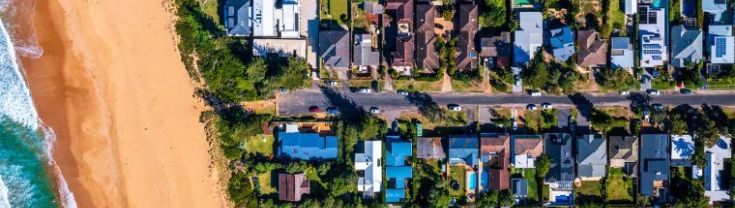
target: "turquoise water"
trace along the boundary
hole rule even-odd
[[[5,195],[0,197],[0,207],[36,207],[40,208],[49,207],[56,207],[55,192],[46,169],[47,163],[44,158],[46,149],[42,133],[30,129],[3,116],[0,120],[0,187],[0,194]]]
[[[469,179],[468,184],[469,189],[476,189],[477,183],[477,174],[474,172],[470,172],[472,173],[468,174]]]

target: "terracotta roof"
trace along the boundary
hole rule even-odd
[[[413,0],[389,0],[387,3],[386,9],[391,18],[390,27],[391,34],[387,34],[390,38],[388,43],[393,45],[394,49],[391,53],[392,57],[391,62],[391,66],[412,66],[413,64],[414,43],[413,36],[413,28],[414,4]],[[408,28],[401,28],[401,25],[406,25]],[[404,32],[400,32],[400,30],[405,30]]]
[[[510,152],[510,136],[506,134],[496,134],[492,135],[482,135],[481,137],[480,154],[483,161],[489,161],[489,155],[497,155],[497,165],[491,169],[489,178],[490,184],[490,188],[493,190],[501,190],[509,188],[509,177],[510,175],[508,170],[509,166]]]
[[[577,32],[577,45],[579,49],[577,59],[578,65],[585,67],[589,67],[606,65],[607,61],[607,42],[601,39],[596,31],[592,30],[582,30]]]
[[[478,8],[477,4],[471,3],[460,3],[458,12],[457,25],[458,32],[456,47],[457,45],[457,54],[456,58],[457,68],[460,70],[477,69],[477,53],[474,40],[476,34],[479,29],[478,14]]]
[[[446,153],[444,150],[442,143],[442,137],[424,137],[418,138],[417,147],[417,157],[425,159],[441,159],[446,158]]]
[[[279,173],[278,178],[278,185],[279,199],[285,201],[300,201],[303,194],[310,194],[310,186],[309,181],[305,179],[304,173],[293,174],[283,173]]]
[[[541,155],[543,152],[543,139],[517,139],[513,142],[515,143],[514,149],[515,151],[515,155],[529,154],[533,156],[533,157],[537,157]]]
[[[417,25],[418,27],[416,33],[417,43],[417,47],[416,51],[417,55],[417,64],[424,69],[435,70],[439,69],[439,58],[435,48],[436,38],[434,31],[435,24],[434,20],[437,15],[436,7],[430,4],[419,4],[416,6],[417,20]]]

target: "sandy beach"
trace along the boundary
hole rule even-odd
[[[40,45],[45,51],[43,57],[36,59],[23,59],[22,63],[39,113],[45,124],[53,129],[57,138],[53,154],[80,207],[229,207],[228,203],[211,158],[205,132],[199,120],[200,112],[207,107],[193,96],[194,88],[176,50],[173,26],[174,17],[161,0],[127,0],[123,2],[114,0],[40,0],[37,5],[35,23]]]

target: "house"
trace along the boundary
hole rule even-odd
[[[702,10],[706,13],[710,15],[710,18],[711,22],[709,23],[726,23],[727,19],[727,0],[703,0],[701,1],[702,5]]]
[[[479,143],[477,137],[473,135],[455,135],[453,136],[449,136],[448,141],[449,146],[448,159],[448,163],[451,165],[456,165],[463,164],[471,167],[475,167],[478,165],[479,157]]]
[[[550,190],[549,195],[549,203],[552,205],[573,205],[573,192],[574,170],[574,162],[572,148],[572,136],[567,133],[548,133],[544,135],[544,146],[545,154],[549,155],[551,162],[550,169],[545,178],[544,183],[549,185]]]
[[[693,171],[695,173],[693,178],[698,179],[702,178],[704,181],[705,191],[705,195],[710,198],[710,204],[717,202],[724,202],[729,200],[728,192],[729,188],[727,170],[729,167],[725,161],[731,159],[732,155],[731,156],[732,147],[730,138],[721,134],[719,139],[715,145],[711,147],[706,147],[705,151],[707,162],[707,166],[703,169],[694,166]]]
[[[557,61],[563,62],[567,61],[570,57],[574,55],[575,51],[574,40],[574,34],[572,30],[571,30],[569,26],[565,26],[560,28],[550,30],[550,38],[549,42],[553,52],[553,54]]]
[[[669,141],[669,135],[665,134],[641,134],[640,157],[640,172],[639,193],[646,196],[653,197],[660,202],[664,202],[668,201],[668,190],[669,176],[670,176],[668,147]]]
[[[338,139],[334,136],[322,136],[317,133],[305,133],[299,132],[297,127],[292,124],[286,126],[285,131],[278,132],[278,157],[285,157],[294,159],[311,160],[336,159],[338,151],[337,149],[338,143]]]
[[[703,60],[702,51],[703,34],[700,30],[696,29],[687,29],[686,27],[679,25],[672,27],[671,37],[672,39],[672,53],[671,62],[673,66],[681,68],[686,67],[689,65],[695,64]]]
[[[249,20],[249,14],[251,6],[251,0],[226,0],[224,4],[222,20],[226,29],[227,35],[232,36],[236,36],[241,37],[250,36],[251,32],[251,26]]]
[[[638,0],[625,0],[624,3],[624,11],[626,15],[635,15],[637,11],[638,4]]]
[[[510,67],[510,59],[512,52],[512,48],[510,32],[501,32],[500,36],[489,37],[481,38],[480,43],[481,50],[480,53],[480,58],[483,59],[486,66],[492,68],[503,68]]]
[[[414,36],[413,32],[414,26],[413,22],[414,10],[414,0],[388,0],[386,5],[385,12],[389,15],[390,23],[383,22],[388,25],[386,32],[387,47],[391,57],[388,60],[391,67],[402,70],[409,69],[413,67],[414,42],[413,37]]]
[[[480,140],[480,159],[483,163],[480,175],[481,175],[481,190],[493,190],[498,191],[508,189],[510,185],[510,175],[509,170],[510,166],[509,162],[510,158],[510,136],[507,134],[482,134]]]
[[[695,150],[694,142],[691,135],[671,135],[671,166],[684,166],[688,167],[691,166],[692,162],[691,160]]]
[[[446,154],[442,142],[442,137],[419,137],[417,143],[417,158],[428,159],[446,159]]]
[[[636,177],[638,160],[638,138],[635,136],[610,136],[608,139],[609,143],[608,148],[608,155],[611,168],[623,168],[623,172],[630,176]]]
[[[410,187],[406,183],[412,179],[412,167],[405,163],[407,159],[412,156],[412,145],[410,141],[401,140],[399,136],[387,136],[386,141],[387,145],[386,150],[386,177],[388,181],[388,184],[385,195],[385,199],[387,203],[393,203],[402,202],[406,197],[406,188]]]
[[[709,25],[709,31],[707,37],[707,51],[710,55],[710,62],[713,64],[731,64],[735,63],[735,37],[733,37],[733,26],[729,25]]]
[[[639,37],[641,50],[640,51],[640,66],[646,68],[661,66],[667,61],[668,47],[666,43],[668,39],[666,35],[667,27],[666,16],[669,14],[662,8],[656,8],[651,5],[641,5],[638,10],[639,18]]]
[[[253,0],[253,4],[250,15],[248,19],[253,31],[253,37],[269,37],[292,38],[299,38],[300,34],[299,29],[300,5],[298,0],[283,0],[279,1],[273,0]]]
[[[279,199],[283,201],[287,201],[296,202],[300,201],[303,195],[310,193],[310,184],[303,173],[294,174],[282,173],[278,173],[278,191]]]
[[[599,180],[606,176],[607,162],[608,157],[607,154],[607,140],[599,135],[590,134],[579,136],[576,140],[576,150],[577,172],[577,177],[583,180]]]
[[[526,198],[528,194],[528,183],[527,179],[523,178],[513,178],[511,184],[512,182],[512,194],[513,192],[515,198],[519,200],[522,199]],[[534,176],[529,176],[532,177],[536,177]]]
[[[457,35],[457,40],[456,45],[457,47],[455,59],[456,59],[457,69],[465,71],[472,70],[476,70],[478,67],[478,56],[477,51],[475,48],[475,35],[479,29],[478,10],[478,5],[473,1],[469,2],[463,1],[459,3],[459,10],[457,11],[457,15],[455,27]]]
[[[354,39],[355,43],[353,51],[353,63],[358,66],[363,67],[367,66],[368,67],[376,68],[380,64],[379,61],[380,54],[377,47],[377,44],[373,45],[373,36],[370,34],[355,34]]]
[[[436,33],[434,32],[435,24],[434,19],[439,16],[436,6],[426,3],[416,4],[417,26],[416,35],[417,47],[416,51],[417,57],[417,63],[418,67],[435,72],[439,69],[439,57],[435,46],[436,42]]]
[[[612,44],[611,53],[610,58],[611,56],[611,66],[614,68],[630,68],[634,67],[634,53],[633,46],[630,42],[630,37],[613,37],[611,40]]]
[[[371,1],[366,1],[361,4],[361,8],[365,13],[369,14],[380,15],[384,13],[384,9],[385,9],[383,5],[377,2]]]
[[[376,140],[378,141],[364,141],[363,151],[359,153],[355,153],[354,168],[362,176],[358,177],[357,186],[358,191],[363,192],[363,196],[367,197],[371,197],[380,192],[382,187],[382,167],[381,163],[382,157],[382,141]]]
[[[513,49],[513,65],[520,66],[526,65],[529,61],[533,59],[536,53],[543,44],[543,22],[542,13],[538,12],[519,12],[519,23],[520,25],[518,29],[514,31],[515,39]]]
[[[594,30],[582,30],[577,32],[577,46],[579,49],[577,56],[577,65],[584,67],[599,67],[606,66],[607,62],[607,42],[601,39],[598,33]]]
[[[544,141],[541,135],[511,135],[511,145],[512,147],[511,152],[512,158],[511,165],[516,168],[535,168],[535,160],[543,153],[544,149]]]
[[[350,47],[349,32],[344,30],[324,30],[319,32],[319,57],[325,66],[340,71],[340,76],[346,79],[346,72],[350,65]]]

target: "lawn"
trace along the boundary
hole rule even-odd
[[[616,114],[610,114],[609,112],[595,108],[591,112],[590,119],[593,129],[599,131],[608,132],[612,130],[616,130],[621,129],[627,130],[629,125],[629,118],[625,117],[616,116]]]
[[[735,78],[709,78],[707,82],[709,89],[718,89],[722,90],[731,89],[735,89]]]
[[[598,181],[583,181],[579,187],[574,188],[577,200],[575,200],[577,204],[585,204],[585,202],[598,202],[602,201],[602,183]]]
[[[394,89],[399,90],[403,90],[423,92],[437,92],[441,91],[442,87],[442,82],[440,81],[426,81],[404,80],[395,80],[395,78],[392,82],[393,86]]]
[[[612,26],[613,29],[619,29],[619,36],[627,36],[627,33],[625,25],[625,15],[623,11],[621,11],[621,4],[620,0],[610,0],[609,3],[607,14],[607,24],[611,26]],[[608,35],[609,38],[609,34],[602,34],[604,35]]]
[[[449,183],[450,181],[450,186],[449,191],[451,196],[457,197],[461,197],[465,195],[465,183],[466,171],[464,167],[460,166],[451,166],[450,169],[450,178]],[[452,186],[455,180],[458,184],[459,188],[455,190]]]
[[[538,109],[534,111],[526,111],[523,116],[526,128],[532,133],[553,129],[557,124],[558,119],[557,118],[557,112],[555,109],[547,110],[542,110]]]
[[[200,1],[203,12],[205,13],[212,18],[215,22],[220,24],[221,26],[222,24],[222,19],[220,18],[219,11],[220,7],[219,0],[202,0],[204,1]]]
[[[257,175],[260,192],[261,195],[265,195],[276,192],[276,188],[272,185],[274,181],[272,181],[272,176],[274,173],[270,171],[263,173]]]
[[[363,87],[373,89],[371,90],[376,90],[376,88],[381,91],[384,89],[384,83],[383,81],[375,80],[350,80],[349,83],[350,88],[353,89],[361,88]]]
[[[484,91],[481,80],[474,80],[474,79],[469,81],[451,80],[451,83],[453,91],[458,92],[482,92]]]
[[[523,172],[524,176],[528,181],[528,196],[527,194],[528,199],[532,200],[533,201],[540,201],[539,198],[538,182],[536,179],[536,169],[530,168],[528,169],[523,169]]]
[[[675,86],[675,82],[673,79],[669,78],[663,78],[663,76],[659,76],[659,77],[652,80],[652,88],[658,90],[669,90],[674,88]]]
[[[634,199],[632,193],[634,193],[634,178],[625,177],[622,168],[608,168],[608,174],[605,180],[606,192],[605,197],[605,201],[609,203],[622,204],[626,204],[633,203]]]
[[[347,16],[348,4],[346,0],[321,0],[320,5],[322,13],[320,13],[320,18],[323,20],[328,20],[330,19],[336,21],[340,25],[347,26],[347,23],[343,20],[347,20],[350,18]]]
[[[275,139],[272,135],[258,134],[247,139],[245,145],[245,149],[247,153],[252,155],[261,154],[264,156],[273,156],[273,144]]]
[[[467,125],[468,121],[467,119],[467,115],[465,111],[447,111],[446,114],[445,124],[451,126],[462,126]]]

